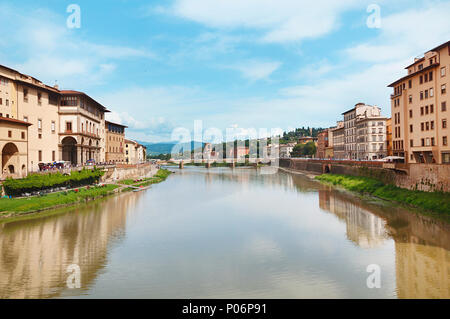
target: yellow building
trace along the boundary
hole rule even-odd
[[[84,165],[89,161],[93,161],[97,163],[105,161],[102,149],[105,137],[105,113],[109,112],[105,107],[83,92],[73,91],[61,91],[61,100],[59,108],[59,124],[60,128],[59,135],[59,156],[62,160],[71,162],[74,165]]]
[[[422,58],[416,58],[413,64],[406,67],[408,74],[389,85],[395,90],[391,97],[391,104],[393,144],[393,155],[404,157],[407,163],[450,163],[450,147],[449,143],[450,133],[448,122],[450,118],[450,102],[449,98],[450,74],[450,40],[426,52]]]
[[[16,119],[0,117],[0,144],[1,166],[0,179],[3,180],[9,177],[17,178],[26,177],[28,169],[27,165],[28,143],[28,128],[31,124]]]
[[[386,136],[387,154],[388,156],[392,156],[393,155],[392,142],[392,118],[388,118],[386,122]]]
[[[121,164],[126,163],[125,156],[124,145],[125,147],[125,130],[127,126],[107,121],[105,121],[106,143],[106,163]]]
[[[58,117],[59,89],[45,85],[40,81],[34,78],[4,66],[0,66],[0,117],[15,119],[32,124],[29,128],[27,137],[28,141],[27,158],[28,158],[27,171],[39,171],[39,163],[49,163],[57,160],[58,142]]]

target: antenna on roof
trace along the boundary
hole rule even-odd
[[[55,80],[54,88],[59,89],[58,80]]]

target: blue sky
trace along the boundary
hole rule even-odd
[[[129,126],[128,137],[151,142],[170,140],[173,129],[177,127],[192,129],[194,120],[203,120],[203,128],[216,127],[222,130],[228,127],[238,127],[244,131],[249,128],[280,128],[287,129],[304,126],[333,126],[343,112],[358,102],[379,105],[384,115],[390,115],[389,89],[385,86],[406,73],[403,68],[415,57],[443,42],[450,40],[450,1],[391,1],[319,0],[313,1],[275,0],[186,0],[152,1],[129,0],[65,1],[0,1],[0,63],[17,69],[50,84],[58,83],[60,88],[84,91],[110,109],[109,119]],[[68,29],[66,22],[69,15],[65,9],[73,3],[81,7],[81,29]],[[370,3],[381,7],[381,28],[369,28],[365,22],[371,14],[366,11]]]

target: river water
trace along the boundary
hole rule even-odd
[[[0,298],[450,298],[450,225],[385,203],[363,200],[347,193],[318,183],[303,175],[281,172],[272,175],[257,169],[199,168],[178,169],[164,182],[142,192],[125,194],[62,211],[48,216],[0,224]],[[68,266],[76,264],[80,270],[80,288],[68,288],[67,280],[73,284],[73,269]],[[369,282],[379,287],[368,288],[367,280],[371,275]],[[367,272],[368,265],[375,268],[375,272]]]

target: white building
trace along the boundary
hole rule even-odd
[[[350,159],[358,159],[357,148],[357,128],[356,123],[358,118],[367,117],[381,117],[381,109],[377,106],[373,106],[362,103],[357,103],[355,107],[341,114],[344,116],[344,124],[345,154],[345,158]]]

